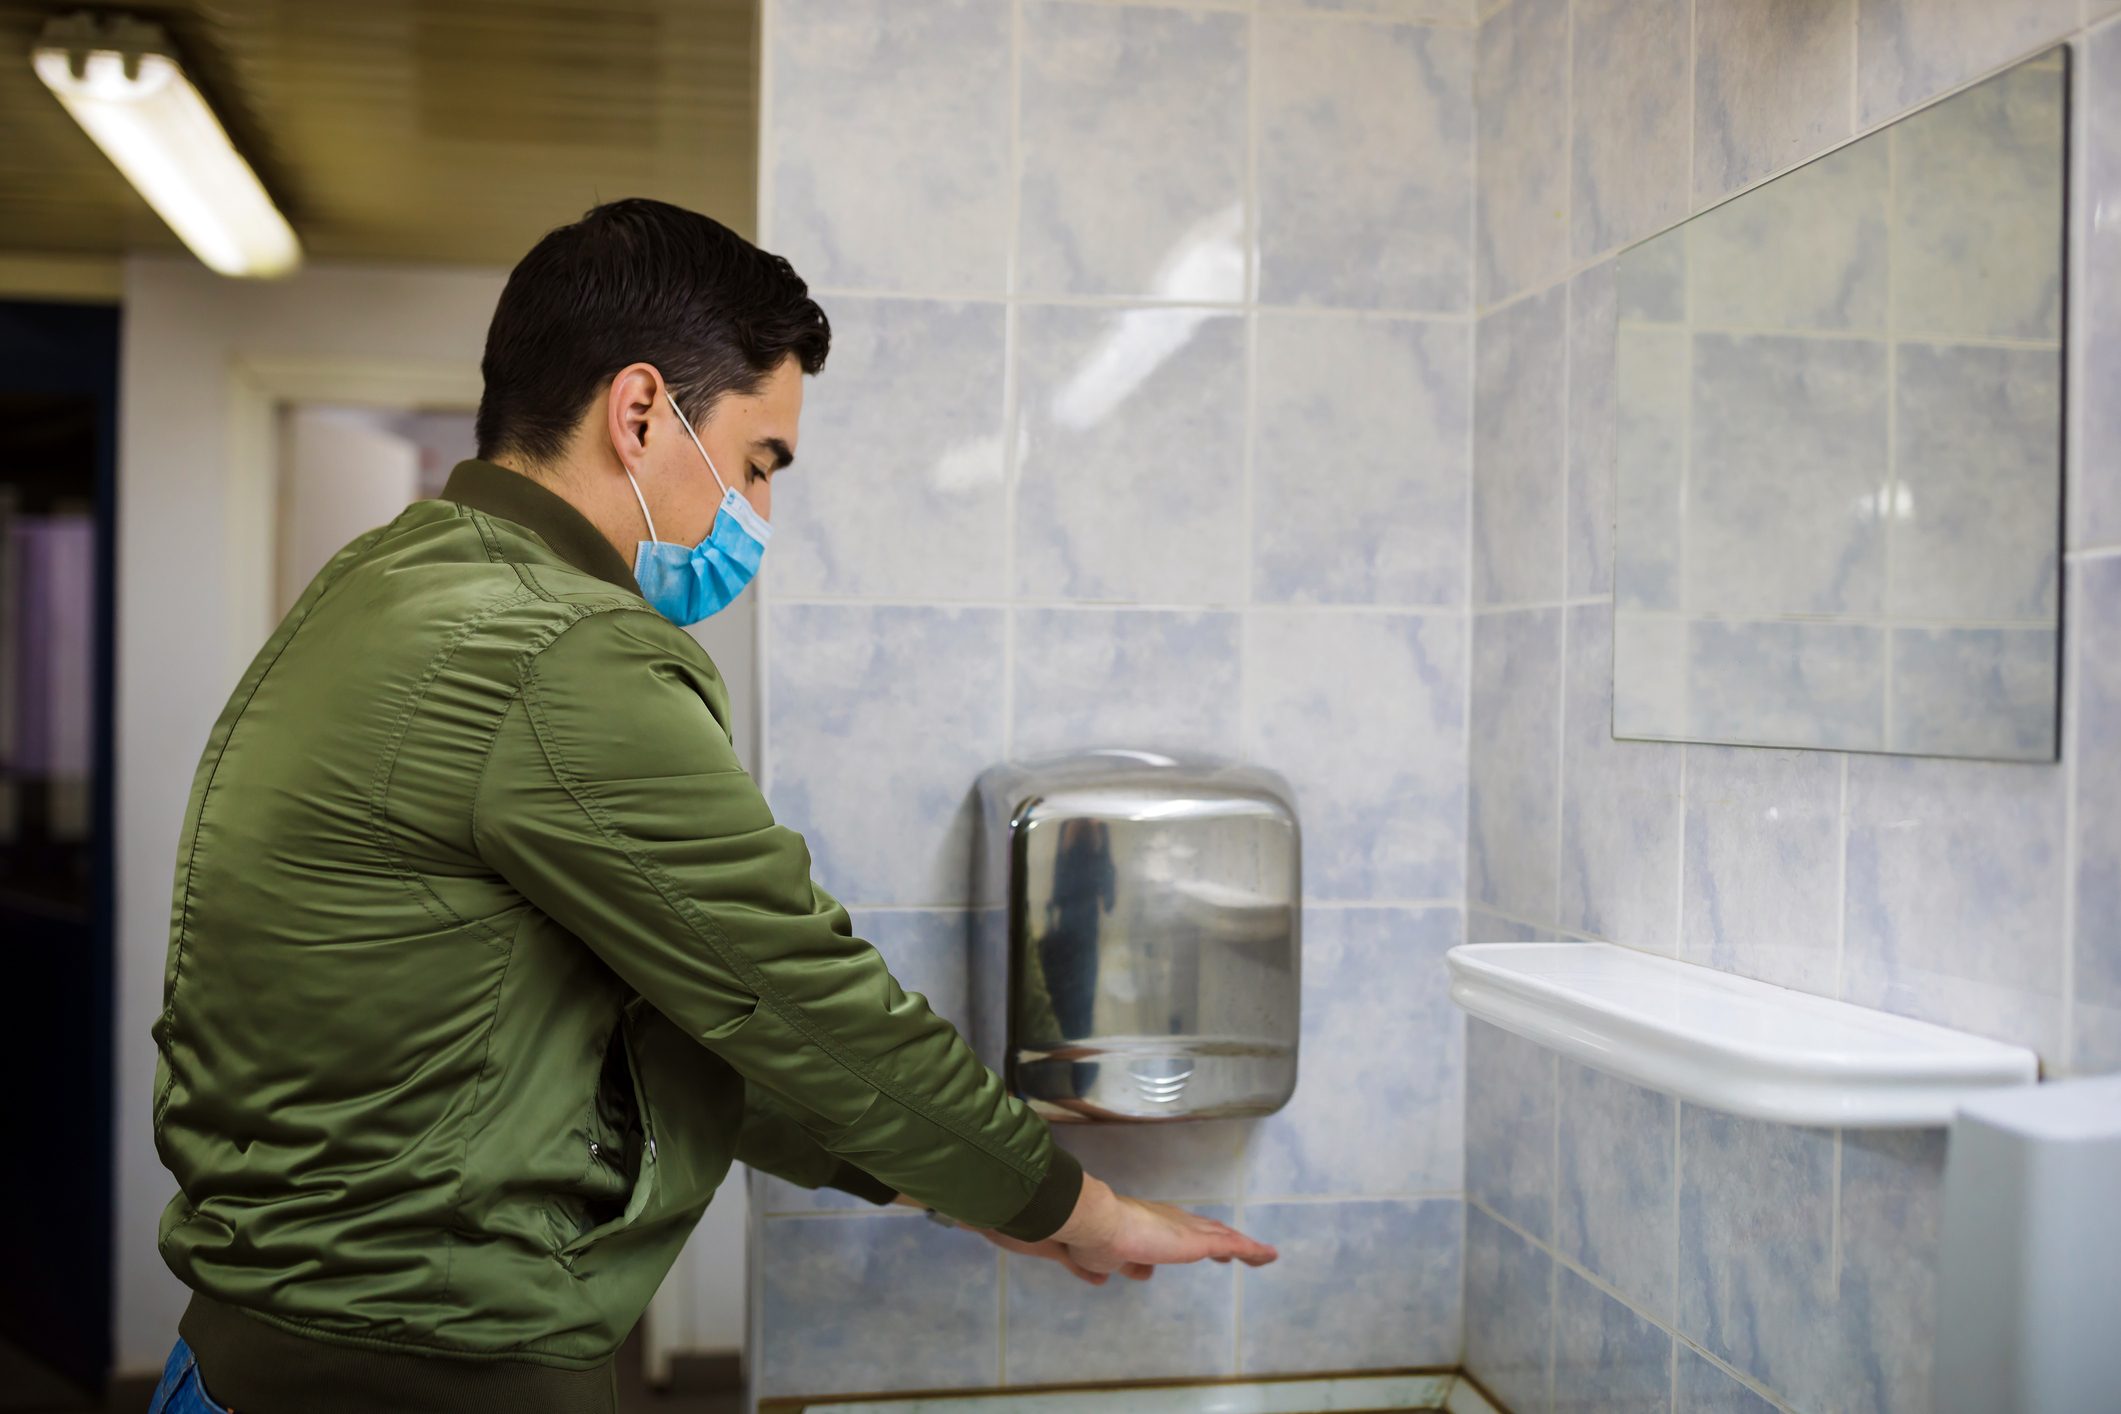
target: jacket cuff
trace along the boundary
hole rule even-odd
[[[897,1190],[877,1179],[866,1171],[844,1161],[838,1161],[830,1177],[822,1185],[852,1194],[876,1205],[886,1205],[894,1202],[899,1195]]]
[[[1028,1242],[1040,1242],[1050,1237],[1064,1225],[1073,1214],[1083,1185],[1083,1172],[1079,1159],[1055,1144],[1049,1168],[1028,1202],[1008,1221],[994,1229],[1005,1236]]]

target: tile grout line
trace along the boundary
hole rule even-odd
[[[1260,134],[1260,18],[1256,7],[1249,7],[1244,17],[1245,51],[1245,163],[1242,199],[1244,259],[1243,436],[1240,494],[1240,601],[1238,628],[1238,744],[1242,759],[1255,760],[1258,756],[1253,686],[1254,562],[1256,556],[1255,479],[1257,475],[1259,302],[1261,290],[1258,178]],[[1243,1264],[1235,1262],[1232,1283],[1229,1365],[1233,1373],[1244,1373],[1243,1344],[1245,1280]],[[1244,1232],[1248,1202],[1248,1165],[1241,1145],[1235,1171],[1237,1190],[1231,1225]],[[1305,904],[1299,897],[1299,919]]]
[[[1678,1328],[1676,1321],[1668,1321],[1645,1309],[1626,1292],[1549,1243],[1534,1236],[1520,1225],[1491,1208],[1486,1202],[1468,1195],[1467,1206],[1508,1231],[1548,1260],[1555,1268],[1563,1268],[1650,1325],[1684,1345],[1746,1388],[1759,1395],[1779,1410],[1789,1410],[1788,1402],[1752,1376],[1734,1366]]]
[[[1019,470],[1017,424],[1019,416],[1019,310],[1013,297],[1021,283],[1022,123],[1023,0],[1011,0],[1009,19],[1009,105],[1007,191],[1003,287],[1008,299],[1003,308],[1003,478],[1002,669],[1001,736],[1004,760],[1014,760],[1017,594],[1015,554],[1017,534],[1016,498]],[[996,1256],[997,1291],[996,1378],[999,1387],[1008,1386],[1008,1253],[998,1249]]]
[[[813,297],[905,303],[1004,303],[1014,305],[1123,310],[1144,309],[1240,314],[1254,309],[1277,316],[1456,326],[1473,322],[1478,317],[1472,309],[1428,309],[1409,306],[1376,307],[1328,304],[1278,304],[1251,299],[1168,298],[1150,294],[1082,294],[967,287],[954,290],[820,285],[811,287]]]

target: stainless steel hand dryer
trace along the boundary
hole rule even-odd
[[[981,776],[986,890],[1006,906],[1007,1032],[1004,1072],[1013,1089],[1051,1120],[1161,1121],[1267,1114],[1283,1106],[1295,1090],[1300,1016],[1300,841],[1293,794],[1280,776],[1258,767],[1141,751],[1099,750],[991,768]]]

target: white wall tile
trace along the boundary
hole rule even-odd
[[[779,604],[770,608],[769,700],[773,726],[767,744],[769,796],[780,821],[806,836],[819,882],[848,905],[964,903],[969,890],[973,782],[1002,752],[1002,615],[997,609]]]
[[[1196,604],[1236,602],[1243,580],[1241,475],[1244,383],[1243,320],[1234,315],[1175,308],[1114,309],[1032,305],[1018,310],[1020,390],[1017,438],[1020,460],[1015,526],[1017,591],[1026,597]]]
[[[1465,799],[1464,727],[1465,626],[1458,615],[1261,609],[1248,616],[1248,696],[1251,704],[1254,758],[1286,775],[1297,791],[1303,831],[1304,893],[1315,899],[1427,900],[1455,898],[1463,880]]]
[[[1236,13],[1034,2],[1022,7],[1020,289],[1033,294],[1114,295],[1235,302],[1246,297],[1245,203],[1247,100],[1247,20]]]
[[[1463,1015],[1451,1004],[1444,952],[1461,941],[1462,920],[1459,908],[1340,907],[1315,905],[1305,909],[1301,1051],[1297,1093],[1285,1109],[1258,1122],[1252,1139],[1246,1192],[1254,1198],[1450,1191],[1460,1188],[1464,1172]]]
[[[1277,1247],[1280,1259],[1269,1267],[1242,1270],[1241,1369],[1248,1374],[1452,1365],[1462,1345],[1461,1301],[1464,1206],[1456,1198],[1247,1203],[1242,1226],[1252,1235]]]
[[[1004,311],[998,304],[827,296],[823,302],[834,331],[828,371],[806,391],[799,461],[775,482],[775,537],[762,575],[777,597],[821,595],[940,599],[992,599],[1002,595],[1005,542],[1003,417]]]
[[[1254,602],[1453,606],[1464,602],[1471,390],[1467,354],[1471,331],[1463,324],[1332,316],[1262,314],[1258,326],[1253,510]]]
[[[1265,15],[1259,20],[1259,295],[1267,303],[1432,311],[1461,311],[1470,304],[1469,227],[1473,185],[1472,33],[1466,30]]]
[[[1009,194],[1010,11],[990,0],[773,0],[772,37],[765,70],[770,100],[764,147],[768,242],[815,286],[948,293],[1002,291],[1006,265]]]

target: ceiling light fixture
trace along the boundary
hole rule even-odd
[[[211,269],[229,276],[272,277],[293,271],[301,260],[299,240],[176,59],[165,33],[157,26],[126,18],[82,14],[49,21],[32,52],[35,72],[89,136],[192,252]]]

